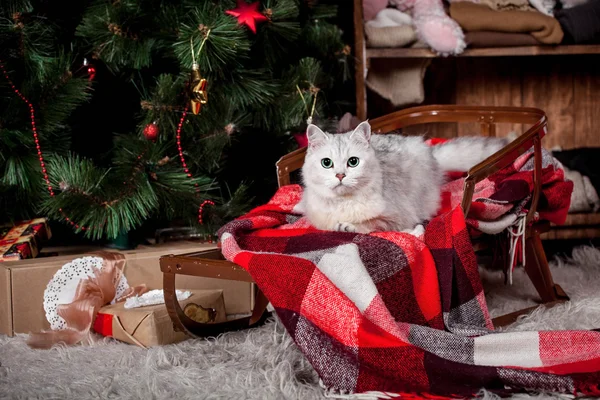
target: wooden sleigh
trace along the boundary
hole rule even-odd
[[[446,106],[434,105],[406,109],[371,120],[372,133],[384,134],[417,125],[432,123],[479,123],[482,136],[495,136],[497,123],[523,124],[530,128],[504,148],[470,169],[464,184],[464,193],[461,206],[466,216],[471,205],[475,184],[512,163],[521,155],[533,147],[534,151],[534,189],[530,207],[526,217],[525,248],[526,262],[524,267],[539,296],[539,304],[551,306],[570,300],[560,286],[554,282],[539,235],[549,230],[550,224],[546,222],[529,223],[533,218],[540,198],[542,165],[541,141],[547,131],[547,117],[542,110],[531,108],[503,107]],[[188,275],[248,282],[253,282],[252,277],[241,267],[224,259],[219,248],[191,254],[162,256],[160,262],[163,279],[165,304],[176,330],[198,337],[214,336],[224,332],[249,328],[260,325],[270,315],[267,311],[268,300],[257,287],[252,315],[220,323],[198,323],[187,317],[178,303],[175,293],[175,275]],[[276,164],[279,187],[293,183],[292,177],[297,174],[303,165],[306,149],[302,148],[283,156]],[[499,235],[485,235],[471,241],[475,251],[480,252],[493,247]],[[534,306],[492,319],[495,326],[503,326],[514,322],[518,316],[528,313],[538,306]]]

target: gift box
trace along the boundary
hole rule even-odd
[[[164,303],[133,308],[126,308],[127,304],[124,300],[115,304],[103,307],[99,310],[92,329],[100,334],[145,348],[176,343],[189,337],[184,333],[175,331]],[[227,318],[222,290],[181,290],[182,293],[191,292],[190,297],[180,300],[180,304],[186,314],[198,322],[209,323],[225,322]]]
[[[41,248],[43,242],[51,238],[51,232],[46,218],[31,219],[33,220],[22,221],[14,225],[0,227],[0,262],[33,258],[37,257]]]
[[[88,255],[93,251],[103,250],[114,251],[110,249],[96,248],[85,248],[79,254],[73,248],[63,250],[57,249],[59,255],[14,261],[0,262],[0,333],[11,336],[15,334],[37,332],[50,329],[43,306],[45,289],[57,271],[74,259]],[[191,241],[182,241],[156,245],[140,246],[134,250],[117,251],[125,256],[124,274],[130,286],[145,284],[149,290],[162,289],[163,274],[160,269],[159,257],[171,254],[183,254],[216,248],[216,244],[202,244]],[[189,290],[223,290],[225,308],[228,315],[248,315],[254,307],[255,287],[252,283],[191,276],[182,276],[177,279],[176,284],[177,288],[183,287]],[[44,250],[56,250],[48,248]]]

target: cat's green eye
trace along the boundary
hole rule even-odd
[[[321,164],[324,168],[328,169],[333,167],[333,161],[329,158],[324,158],[321,160]]]
[[[357,157],[350,157],[348,160],[347,165],[350,167],[354,167],[358,166],[359,162],[359,158]]]

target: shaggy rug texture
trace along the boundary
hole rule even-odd
[[[324,392],[314,371],[277,320],[273,318],[261,328],[228,334],[208,340],[192,339],[177,344],[146,350],[109,339],[96,337],[93,343],[68,348],[61,346],[48,350],[34,350],[26,347],[24,335],[11,338],[0,336],[0,399],[242,399],[285,399],[362,398],[366,397],[339,396]],[[504,330],[574,329],[600,328],[600,250],[592,247],[575,247],[570,258],[552,260],[552,271],[555,279],[571,297],[571,302],[549,309],[540,308]],[[522,270],[516,270],[513,286],[504,286],[501,273],[482,270],[490,312],[494,317],[535,304],[535,291]],[[570,395],[555,395],[547,393],[532,393],[512,396],[516,399],[546,398],[571,399]],[[482,389],[477,398],[494,399],[498,397]]]

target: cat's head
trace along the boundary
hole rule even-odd
[[[324,132],[316,126],[311,124],[307,127],[308,147],[302,171],[304,184],[324,197],[330,197],[347,196],[360,189],[369,186],[379,170],[379,163],[370,144],[371,130],[370,124],[366,121],[360,124],[352,131],[346,133],[330,134]]]

